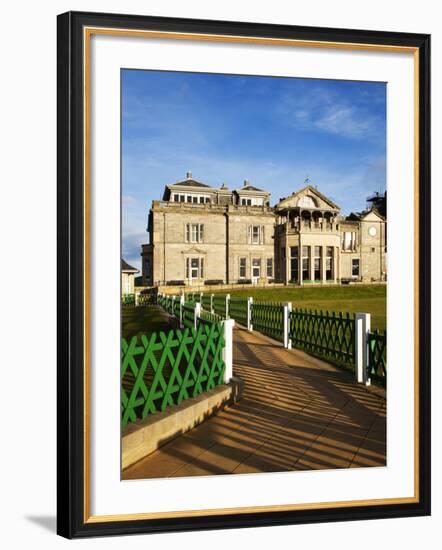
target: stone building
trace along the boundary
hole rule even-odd
[[[341,216],[339,206],[310,185],[279,201],[274,207],[270,207],[270,193],[253,186],[246,180],[241,188],[230,190],[223,184],[219,189],[195,180],[189,171],[186,179],[166,186],[162,200],[153,201],[149,214],[148,230],[150,237],[149,244],[142,245],[142,276],[144,285],[174,284],[195,284],[276,282],[302,284],[347,282],[352,280],[370,282],[386,280],[386,220],[374,207],[346,217]]]

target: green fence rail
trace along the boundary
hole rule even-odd
[[[380,333],[377,329],[373,332],[368,332],[368,355],[367,376],[376,382],[383,384],[386,384],[387,374],[387,337],[386,332]]]
[[[201,303],[202,307],[207,311],[212,311],[212,294],[203,294],[202,296]]]
[[[158,411],[164,411],[168,406],[177,405],[187,398],[194,397],[223,383],[225,366],[223,359],[224,331],[221,323],[201,324],[196,329],[172,330],[166,333],[162,332],[132,337],[129,342],[123,338],[121,344],[121,420],[123,428],[130,422],[134,422]]]
[[[194,303],[190,302],[185,302],[182,307],[182,324],[187,328],[194,328],[195,324],[195,307]]]
[[[353,314],[331,313],[299,309],[295,309],[290,314],[290,338],[294,347],[301,349],[313,355],[344,365],[354,367],[355,361],[355,319]]]
[[[218,323],[224,320],[223,317],[215,313],[210,313],[212,312],[202,309],[200,310],[199,321],[197,322],[210,323]]]
[[[247,309],[248,299],[241,297],[232,297],[231,295],[229,302],[229,317],[233,319],[244,326],[247,326]]]
[[[203,293],[197,293],[193,292],[191,293],[185,293],[185,300],[186,302],[201,303]]]
[[[179,318],[180,316],[180,303],[181,297],[179,296],[175,296],[173,300],[172,307],[172,313],[175,317]]]
[[[279,303],[255,302],[252,305],[251,314],[253,329],[258,331],[280,341],[284,341],[284,306]]]
[[[224,318],[226,317],[226,307],[227,295],[221,294],[214,294],[213,297],[213,311]]]
[[[157,298],[157,304],[164,308],[165,302],[165,295],[159,294]]]
[[[135,306],[135,294],[123,294],[122,297],[122,306]]]

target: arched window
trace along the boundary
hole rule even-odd
[[[316,204],[314,200],[311,196],[307,195],[305,195],[299,199],[297,205],[301,207],[314,208],[316,207]]]

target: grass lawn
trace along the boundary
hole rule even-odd
[[[235,291],[228,291],[233,296],[251,296],[255,300],[292,302],[293,307],[339,312],[360,312],[371,313],[371,329],[386,330],[386,285],[345,285],[343,286],[315,287],[251,288]]]
[[[132,336],[161,331],[166,331],[170,330],[171,326],[169,322],[169,317],[160,306],[151,305],[153,306],[139,307],[122,307],[122,336],[129,340]]]

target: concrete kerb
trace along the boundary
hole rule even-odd
[[[167,408],[164,412],[160,412],[127,425],[122,434],[122,469],[127,468],[150,454],[176,437],[187,432],[214,414],[228,406],[232,405],[241,399],[243,392],[243,381],[237,377],[231,377],[230,382],[203,393],[196,397],[187,399],[179,405]]]

